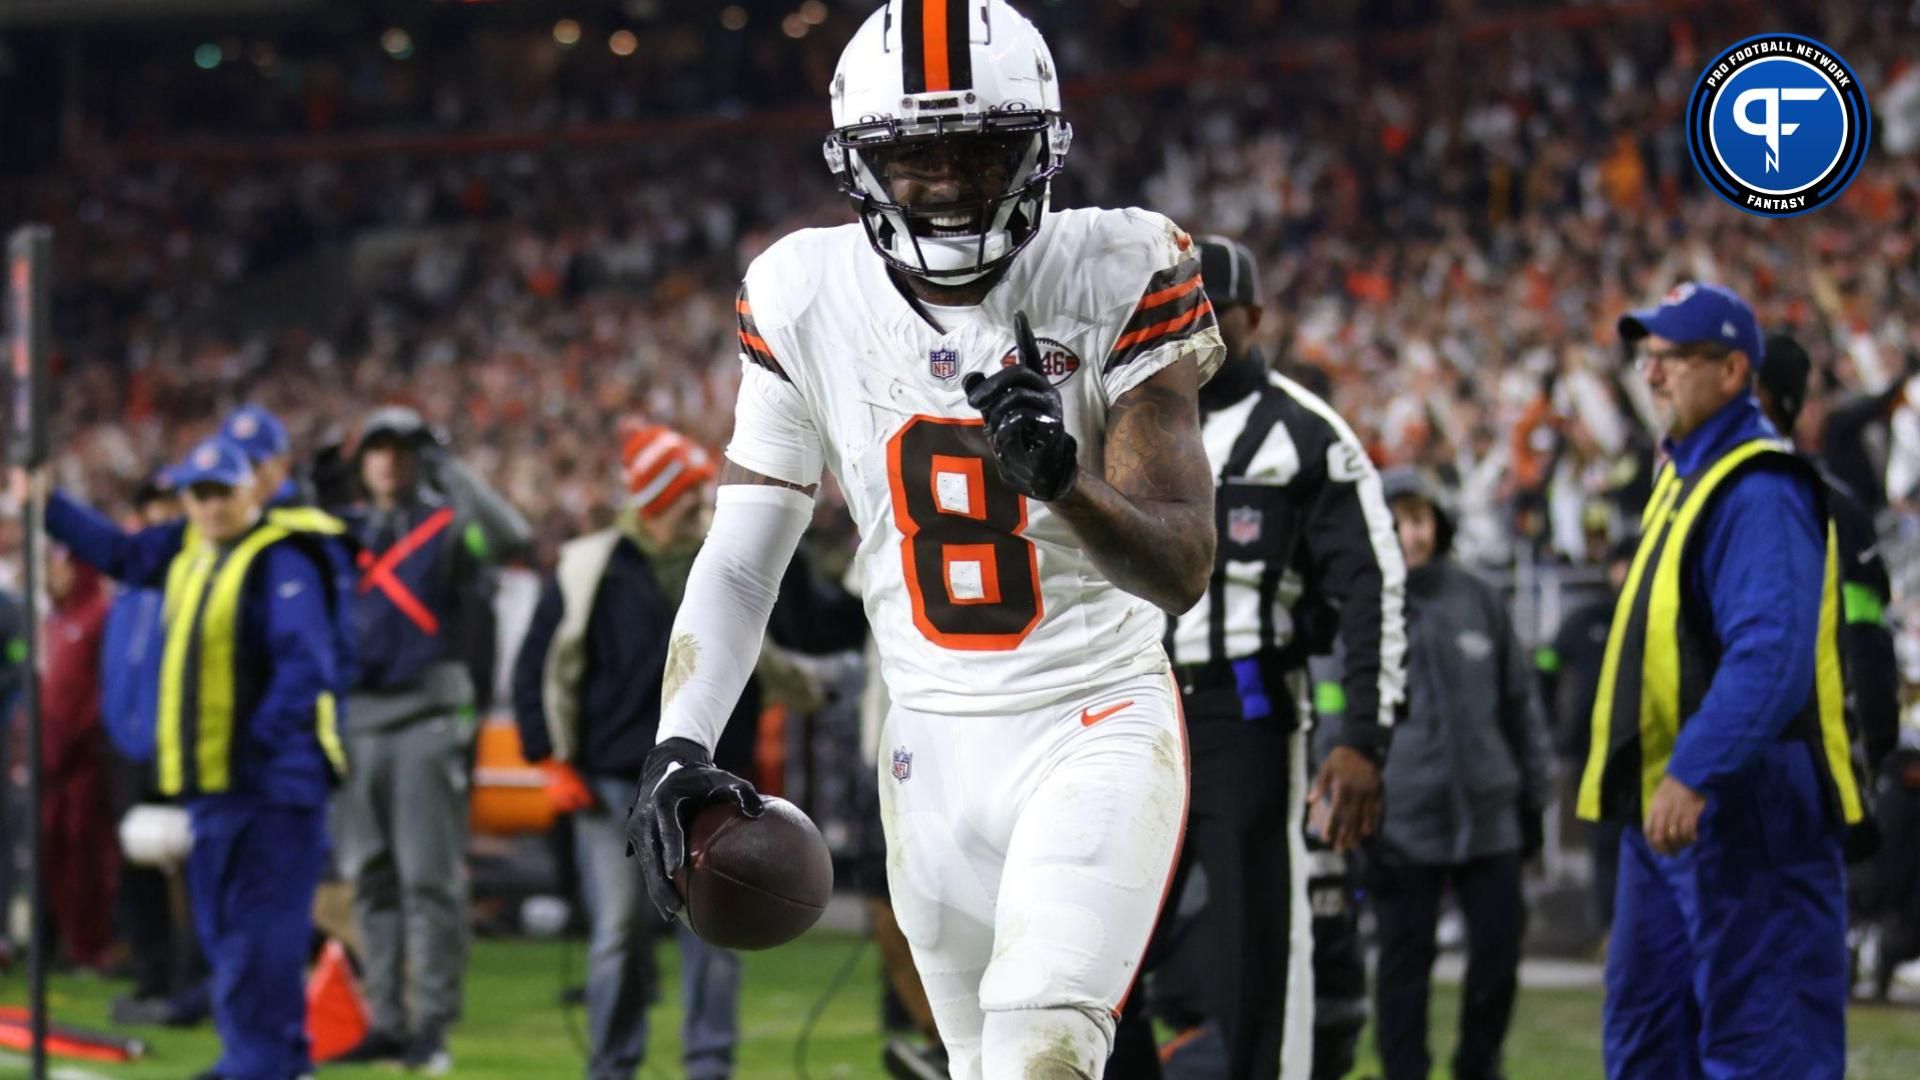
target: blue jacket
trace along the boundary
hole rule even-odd
[[[335,582],[326,581],[319,565],[294,543],[276,543],[264,551],[248,576],[242,601],[240,661],[256,668],[236,684],[254,689],[235,711],[245,717],[236,733],[231,788],[226,795],[200,798],[193,806],[245,799],[312,807],[324,805],[330,788],[330,768],[315,733],[315,698],[325,690],[341,695],[345,689],[341,651],[345,628],[327,594],[336,589],[345,557],[328,544]],[[46,531],[84,562],[133,587],[163,588],[168,567],[184,543],[185,523],[164,524],[129,534],[92,509],[58,492],[48,501]]]
[[[388,513],[364,507],[341,514],[362,551],[359,560],[360,579],[353,598],[352,615],[358,665],[358,690],[398,691],[418,683],[433,665],[449,657],[447,624],[455,609],[455,583],[463,578],[465,552],[460,543],[462,524],[452,506],[422,498]],[[389,553],[404,547],[403,557],[391,561]]]
[[[155,720],[161,659],[164,646],[164,589],[124,587],[114,599],[104,628],[102,676],[102,714],[106,732],[121,755],[131,761],[149,762],[155,753]]]
[[[1815,653],[1825,565],[1825,533],[1812,489],[1802,478],[1785,472],[1757,469],[1740,473],[1710,504],[1696,527],[1698,539],[1686,585],[1688,602],[1707,614],[1723,652],[1700,709],[1683,723],[1666,772],[1696,791],[1711,792],[1737,780],[1767,748],[1779,747],[1782,734],[1813,692]],[[1679,475],[1690,477],[1733,446],[1757,437],[1778,437],[1752,397],[1742,395],[1682,439],[1665,445]]]

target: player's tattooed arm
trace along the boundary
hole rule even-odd
[[[724,462],[717,481],[718,486],[737,485],[764,486],[784,488],[812,496],[817,493],[818,484],[802,485],[773,478],[743,467],[728,459]]]
[[[1110,410],[1101,471],[1083,469],[1067,495],[1047,505],[1070,523],[1097,565],[1119,586],[1176,615],[1187,610],[1204,594],[1213,567],[1216,541],[1211,468],[1201,440],[1197,401],[1198,371],[1192,358],[1166,367],[1120,397]]]

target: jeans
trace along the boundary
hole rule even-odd
[[[625,818],[638,790],[637,781],[597,776],[588,780],[600,803],[575,817],[575,838],[583,898],[592,924],[586,995],[591,1048],[587,1080],[631,1080],[645,1056],[648,1027],[647,1008],[655,996],[657,974],[652,951],[657,938],[666,931],[647,895],[638,862],[626,856]],[[717,1080],[731,1076],[738,1028],[741,961],[736,953],[704,943],[681,922],[674,929],[680,953],[683,1008],[682,1061],[688,1080]]]

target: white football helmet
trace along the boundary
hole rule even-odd
[[[1048,207],[1050,180],[1060,171],[1071,140],[1071,127],[1062,116],[1059,77],[1048,46],[1036,28],[1003,0],[890,0],[859,29],[844,51],[831,86],[834,128],[824,144],[826,158],[841,187],[858,202],[860,216],[874,249],[894,268],[947,286],[976,281],[1007,263],[1033,238]],[[887,184],[888,163],[899,155],[927,151],[931,145],[1000,157],[1008,178],[1003,189],[943,204],[906,206],[895,200]]]

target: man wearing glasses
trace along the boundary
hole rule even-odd
[[[1838,582],[1829,517],[1821,481],[1763,417],[1751,389],[1764,347],[1751,307],[1723,286],[1682,284],[1657,307],[1628,314],[1619,326],[1654,397],[1669,418],[1663,465],[1642,521],[1642,537],[1613,617],[1593,717],[1592,747],[1579,792],[1580,816],[1623,823],[1615,923],[1608,959],[1604,1033],[1609,1078],[1763,1076],[1840,1080],[1844,1069],[1847,970],[1842,830],[1862,818],[1861,791],[1849,755],[1838,644]]]

